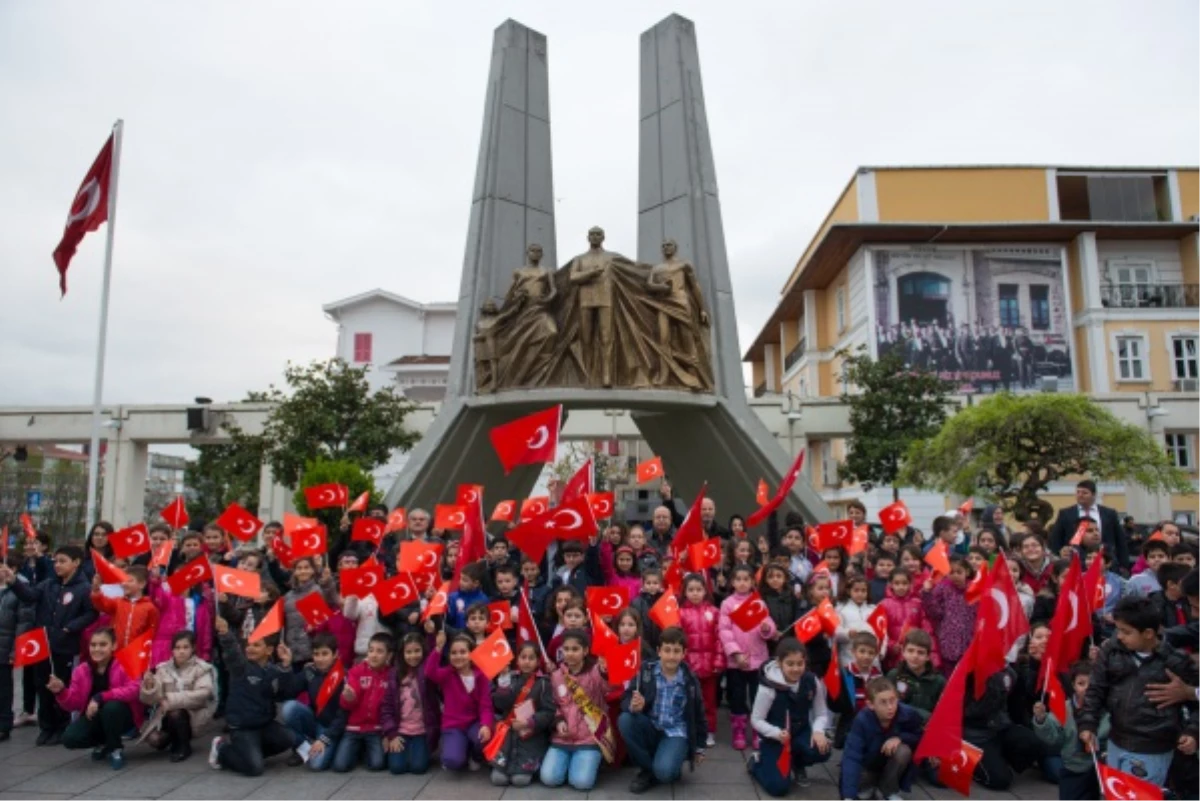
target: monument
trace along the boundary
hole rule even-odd
[[[438,416],[386,497],[390,506],[452,502],[458,482],[483,483],[489,502],[526,497],[541,471],[537,465],[504,474],[486,436],[492,427],[545,407],[627,409],[684,497],[692,497],[705,480],[724,510],[748,513],[754,509],[758,478],[777,484],[792,461],[749,407],[746,398],[714,164],[708,133],[694,25],[674,14],[641,35],[638,232],[636,259],[610,249],[601,225],[588,230],[577,255],[556,268],[546,37],[509,19],[495,33],[446,400]],[[801,478],[787,503],[810,519],[827,520],[830,511],[809,484]]]

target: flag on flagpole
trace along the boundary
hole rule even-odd
[[[116,133],[112,133],[103,146],[84,178],[73,200],[60,242],[53,252],[53,258],[60,276],[60,291],[65,297],[67,271],[79,244],[87,233],[97,230],[101,224],[109,220],[109,196],[111,190]]]

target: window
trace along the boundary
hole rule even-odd
[[[1116,341],[1117,363],[1119,379],[1127,381],[1139,381],[1148,380],[1146,367],[1144,359],[1144,339],[1140,336],[1117,336]]]
[[[1195,466],[1192,450],[1192,437],[1186,433],[1170,432],[1165,434],[1165,442],[1168,455],[1175,466],[1181,469],[1190,470]]]
[[[1127,175],[1117,174],[1095,175],[1059,175],[1057,179],[1061,220],[1093,220],[1135,222],[1154,222],[1172,219],[1166,175]]]
[[[354,363],[370,363],[372,360],[372,333],[354,333]]]
[[[1171,351],[1174,380],[1196,379],[1198,375],[1198,336],[1172,336],[1171,341]]]
[[[845,288],[844,287],[838,287],[835,294],[836,314],[837,331],[840,333],[844,331],[846,327],[845,302]]]
[[[1161,297],[1156,304],[1152,302],[1158,294],[1154,262],[1109,261],[1108,275],[1112,285],[1111,305],[1124,308],[1134,308],[1152,305],[1161,305]]]
[[[830,487],[835,487],[839,485],[838,476],[838,466],[835,460],[831,441],[827,441],[822,444],[822,480],[824,485]]]
[[[1019,286],[1014,284],[1000,284],[998,288],[999,296],[999,317],[1001,327],[1014,328],[1020,327]]]
[[[1045,331],[1051,329],[1051,322],[1049,296],[1049,287],[1045,285],[1033,285],[1029,286],[1030,298],[1031,325],[1034,330]]]

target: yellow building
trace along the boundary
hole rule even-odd
[[[830,414],[830,399],[842,394],[838,350],[866,345],[872,354],[897,350],[911,363],[936,370],[959,385],[963,395],[1011,391],[1084,391],[1126,420],[1146,426],[1179,464],[1196,478],[1200,332],[1200,177],[1196,168],[1086,168],[1030,166],[974,167],[863,167],[853,176],[786,279],[779,302],[743,358],[751,364],[755,397],[779,395],[787,411],[799,410],[808,447],[810,478],[836,511],[855,498],[876,509],[888,502],[890,491],[838,484],[836,466],[845,453],[846,415]],[[1135,487],[1101,484],[1101,502],[1146,520],[1172,516],[1195,523],[1198,495],[1154,496]],[[946,507],[953,499],[929,495],[913,499],[918,522]],[[1069,502],[1074,482],[1060,482],[1046,498],[1057,507]]]

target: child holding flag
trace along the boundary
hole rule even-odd
[[[734,592],[721,604],[719,622],[719,636],[725,652],[728,668],[726,672],[734,750],[744,750],[746,746],[748,715],[757,690],[759,670],[769,657],[768,642],[774,638],[776,633],[775,625],[769,616],[757,627],[751,631],[742,631],[731,619],[731,614],[750,598],[754,585],[753,570],[747,566],[738,566],[730,577]]]
[[[686,664],[699,683],[703,699],[707,725],[706,747],[715,747],[715,735],[717,724],[717,703],[719,683],[726,666],[725,653],[718,633],[719,611],[711,602],[703,580],[698,574],[686,577],[683,587],[684,601],[680,608],[680,625],[686,636]]]

